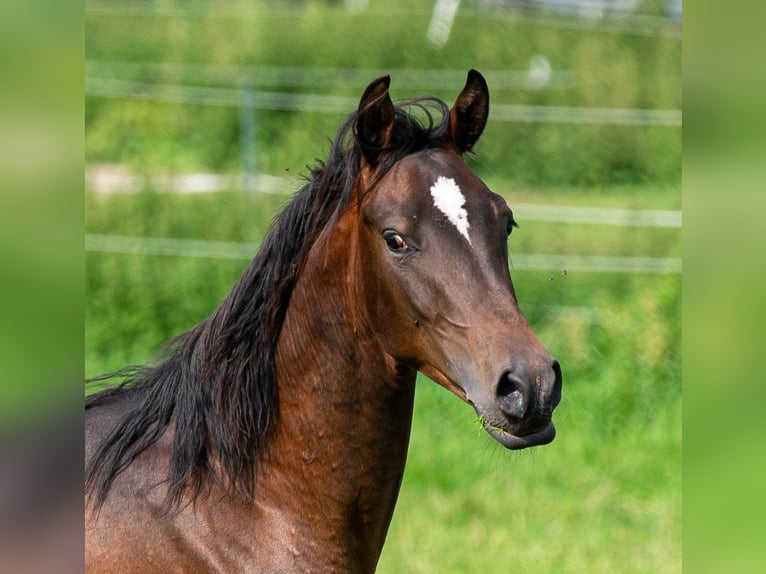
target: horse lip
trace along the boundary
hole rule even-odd
[[[550,443],[555,437],[556,432],[554,424],[551,422],[541,431],[521,436],[515,435],[509,432],[485,422],[484,427],[490,436],[510,450],[519,450],[530,447],[539,446]]]
[[[462,400],[472,405],[473,405],[466,392],[462,386],[457,384],[450,378],[445,375],[439,370],[434,368],[429,365],[421,365],[418,369],[425,375],[454,394]]]

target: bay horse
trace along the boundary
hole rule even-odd
[[[86,398],[86,567],[88,572],[374,572],[402,482],[411,424],[416,376],[418,370],[473,406],[487,433],[510,450],[550,443],[556,433],[550,417],[560,400],[562,379],[559,365],[538,340],[518,306],[508,264],[507,238],[516,222],[503,198],[489,190],[462,160],[483,133],[489,110],[489,92],[484,78],[473,69],[452,108],[436,97],[424,97],[393,104],[387,75],[372,82],[363,93],[357,110],[342,124],[326,160],[313,167],[306,184],[277,217],[249,267],[212,315],[172,342],[157,365],[120,371],[121,384]]]

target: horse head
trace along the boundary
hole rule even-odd
[[[385,351],[399,363],[419,370],[473,406],[488,433],[507,448],[518,449],[549,443],[556,434],[550,418],[561,397],[562,376],[559,364],[539,341],[520,310],[510,275],[507,240],[515,225],[512,211],[501,196],[490,191],[463,161],[463,153],[471,150],[485,127],[489,109],[489,92],[484,78],[473,69],[449,114],[438,143],[392,161],[387,155],[398,139],[397,109],[390,100],[388,76],[370,83],[360,102],[354,132],[362,150],[357,206],[359,218],[359,257],[362,270],[356,298]]]

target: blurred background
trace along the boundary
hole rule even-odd
[[[372,78],[391,73],[393,99],[433,93],[452,104],[470,67],[484,73],[491,91],[490,120],[469,164],[490,188],[506,197],[521,227],[510,239],[511,268],[521,306],[538,335],[564,369],[564,397],[554,416],[559,435],[552,444],[529,452],[509,453],[478,429],[471,409],[425,378],[419,381],[410,453],[399,502],[379,566],[379,572],[457,573],[495,571],[562,572],[681,572],[681,8],[678,0],[504,0],[186,1],[94,1],[85,2],[85,375],[91,377],[127,364],[148,362],[164,341],[198,323],[214,309],[249,263],[271,219],[289,200],[316,159],[325,159],[332,136]]]

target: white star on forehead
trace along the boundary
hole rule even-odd
[[[468,216],[467,212],[464,207],[466,200],[459,187],[454,179],[441,176],[439,176],[436,181],[430,188],[430,192],[434,202],[435,207],[440,210],[466,239],[471,243],[468,231],[469,227]]]

